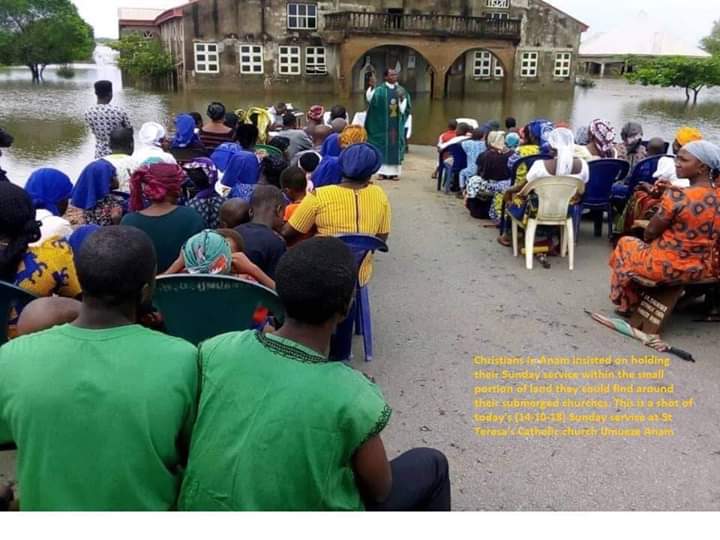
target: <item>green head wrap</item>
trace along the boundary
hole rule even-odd
[[[223,236],[211,230],[206,230],[188,239],[183,248],[183,255],[187,271],[191,274],[226,274],[230,273],[232,261],[232,253],[229,245]]]

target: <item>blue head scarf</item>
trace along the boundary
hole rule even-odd
[[[214,163],[218,170],[223,172],[226,171],[230,161],[234,155],[244,150],[238,143],[223,143],[213,152],[210,158]]]
[[[320,163],[312,175],[311,179],[315,188],[331,185],[336,185],[341,183],[342,179],[342,170],[339,159],[338,157],[325,157]]]
[[[185,114],[177,115],[175,122],[176,126],[176,134],[172,144],[172,148],[187,148],[187,147],[200,142],[199,138],[195,132],[196,126],[195,120],[189,115]]]
[[[335,157],[339,156],[342,151],[340,144],[340,136],[336,133],[331,133],[325,140],[321,148],[321,155],[324,157]]]
[[[82,172],[72,192],[72,203],[75,207],[86,210],[94,208],[98,202],[110,193],[112,180],[116,175],[116,170],[114,166],[106,160],[100,159],[89,164]]]
[[[553,123],[544,119],[538,119],[529,123],[526,128],[528,132],[537,143],[540,148],[541,153],[545,154],[551,152],[551,147],[548,140],[549,133],[554,129]]]
[[[229,162],[222,181],[222,184],[228,187],[232,187],[238,183],[253,185],[257,183],[260,171],[260,165],[255,154],[247,151],[241,151],[232,156]]]
[[[347,178],[361,181],[369,179],[372,175],[379,171],[383,163],[383,157],[380,151],[375,147],[367,143],[349,145],[340,155],[339,160],[343,175]]]
[[[73,186],[68,176],[58,170],[50,168],[43,168],[34,172],[28,180],[25,189],[33,200],[33,204],[36,209],[45,209],[56,216],[61,215],[57,205],[61,202],[69,198],[73,189]]]
[[[99,225],[93,224],[88,224],[80,227],[74,231],[68,239],[68,242],[72,249],[75,259],[77,257],[83,244],[90,235],[101,228]]]

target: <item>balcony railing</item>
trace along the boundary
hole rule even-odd
[[[438,36],[454,36],[510,40],[519,41],[521,37],[521,19],[480,17],[467,17],[450,15],[400,14],[349,11],[330,14],[325,15],[325,30],[367,34],[414,34]]]

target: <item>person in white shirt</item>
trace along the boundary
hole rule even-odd
[[[160,124],[153,122],[146,122],[141,128],[138,135],[139,140],[139,144],[132,155],[135,162],[140,166],[147,164],[164,163],[177,165],[175,158],[165,150],[162,144],[167,143],[165,128]]]
[[[128,194],[130,193],[130,179],[134,173],[140,166],[133,156],[134,148],[133,130],[128,128],[120,128],[113,131],[110,136],[110,148],[112,153],[104,158],[116,168],[117,174],[117,178],[119,186],[117,190]]]

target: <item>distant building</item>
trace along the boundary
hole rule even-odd
[[[430,92],[436,97],[520,88],[569,88],[574,82],[580,38],[588,26],[542,0],[376,0],[299,2],[271,0],[196,0],[173,9],[157,13],[150,24],[151,10],[120,10],[120,35],[136,32],[160,38],[176,60],[178,81],[181,85],[198,86],[220,85],[253,89],[284,87],[307,92],[338,92],[344,94],[363,91],[372,73],[380,80],[386,67],[397,69],[404,85],[414,92]]]
[[[667,56],[676,56],[702,58],[710,57],[710,54],[688,43],[665,28],[644,12],[640,12],[637,16],[625,21],[622,25],[610,31],[593,35],[580,44],[579,61],[582,71],[591,75],[610,76],[622,75],[634,67],[628,63],[628,57],[640,57],[651,58]]]

